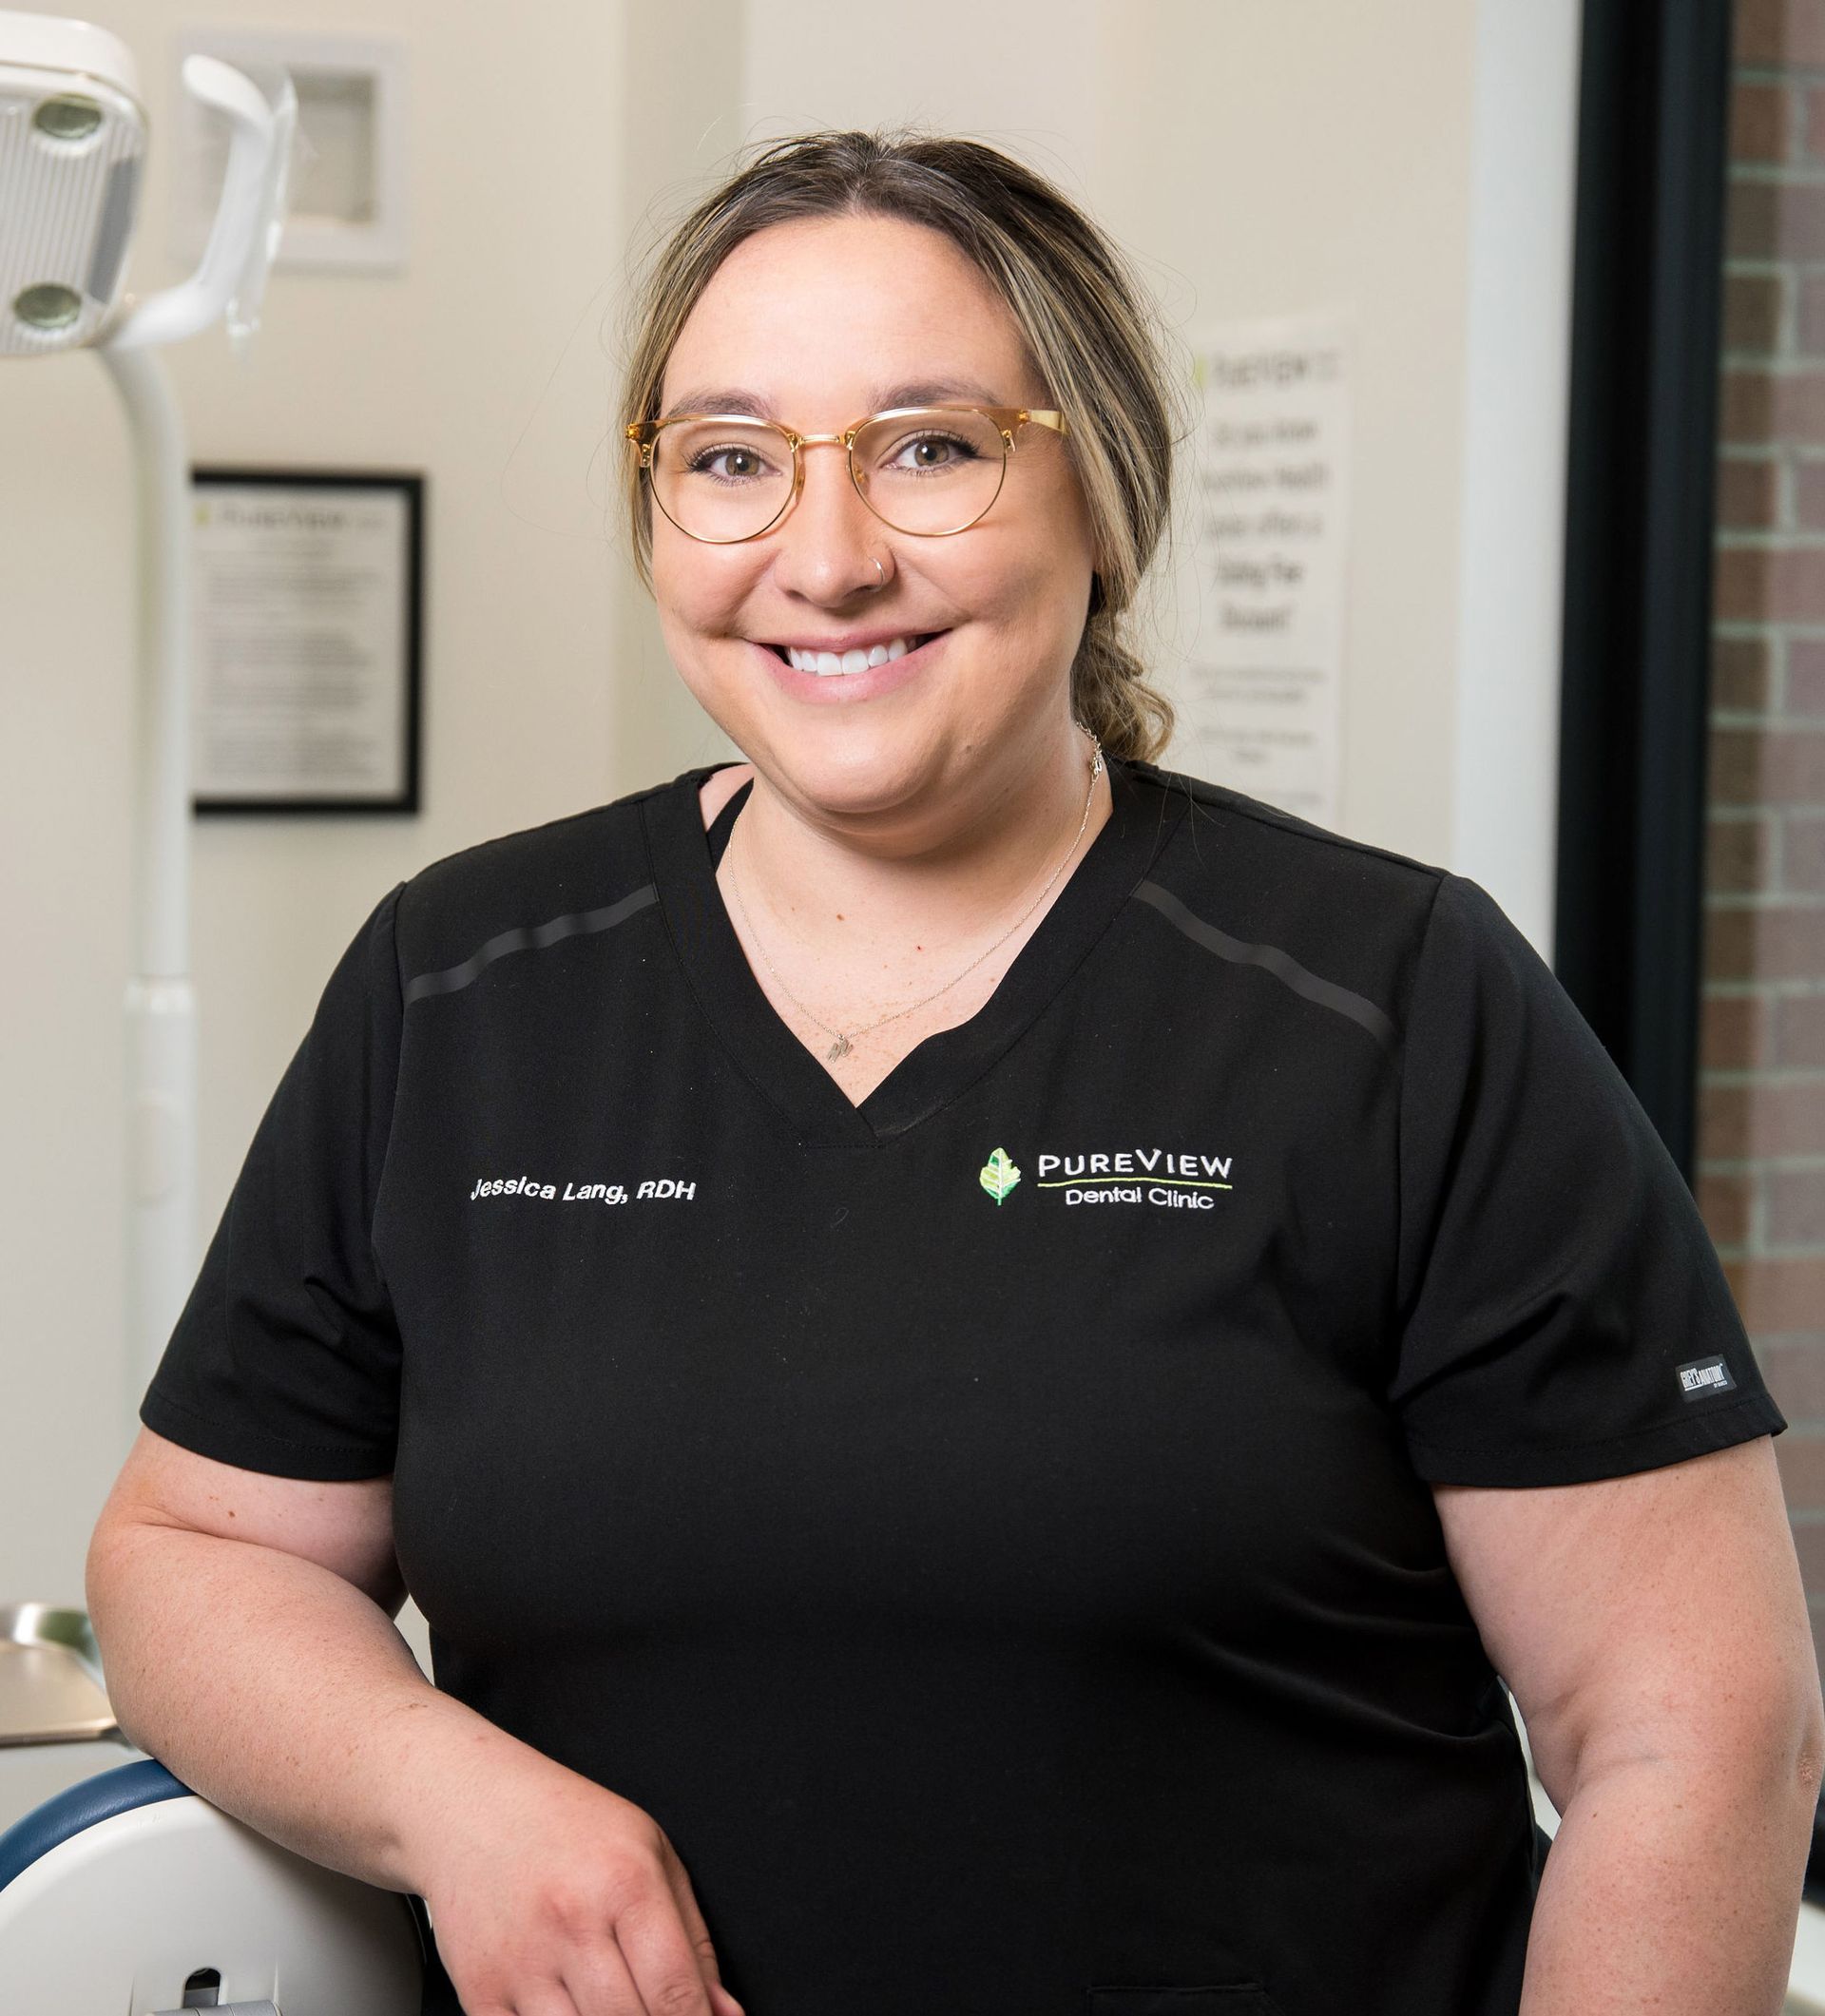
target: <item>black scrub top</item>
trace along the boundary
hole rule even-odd
[[[746,791],[705,834],[697,793],[711,769],[436,862],[383,898],[341,960],[261,1124],[140,1417],[173,1442],[243,1469],[326,1481],[393,1473],[397,1559],[430,1626],[436,1683],[514,1735],[651,1813],[688,1869],[728,1988],[757,2016],[1512,2016],[1541,1862],[1512,1713],[1447,1561],[1431,1485],[1556,1486],[1661,1467],[1782,1429],[1692,1198],[1641,1106],[1546,966],[1479,884],[1143,762],[1111,762],[1113,813],[981,1011],[922,1043],[856,1107],[774,1012],[745,961],[712,874]],[[433,1966],[426,2012],[458,2006]]]

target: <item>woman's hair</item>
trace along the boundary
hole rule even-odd
[[[1174,713],[1124,640],[1125,619],[1163,533],[1169,536],[1175,417],[1182,413],[1151,302],[1117,246],[1058,189],[1015,160],[983,144],[902,130],[821,131],[773,143],[707,195],[658,248],[633,296],[620,424],[656,417],[664,368],[688,315],[718,268],[739,243],[771,225],[808,218],[868,214],[900,219],[939,230],[969,258],[1011,312],[1052,405],[1066,412],[1071,428],[1064,444],[1077,474],[1104,561],[1071,673],[1073,710],[1115,756],[1148,760],[1164,749]],[[637,572],[651,589],[651,501],[634,455],[624,453],[625,498]]]

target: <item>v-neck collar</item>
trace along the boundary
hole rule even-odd
[[[1183,815],[1183,800],[1133,765],[1106,756],[1112,811],[983,1007],[966,1022],[925,1038],[856,1105],[777,1012],[752,970],[722,900],[700,804],[700,788],[723,763],[689,770],[642,801],[660,907],[689,985],[706,1020],[750,1083],[783,1114],[802,1142],[865,1147],[917,1126],[975,1083],[1051,1003],[1103,935]]]

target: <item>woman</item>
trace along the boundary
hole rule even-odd
[[[765,150],[681,225],[651,275],[626,390],[630,520],[678,671],[746,758],[438,862],[385,897],[341,963],[254,1143],[94,1543],[89,1592],[124,1725],[208,1797],[312,1856],[427,1900],[441,1955],[425,2007],[479,2016],[1542,2016],[1602,2008],[1777,2009],[1822,1739],[1816,1670],[1768,1438],[1781,1429],[1683,1183],[1630,1094],[1544,965],[1476,884],[1153,767],[1168,714],[1118,640],[1167,514],[1174,425],[1151,328],[1119,256],[1067,200],[995,151],[963,141],[822,133]],[[1502,1674],[1565,1821],[1545,1873]],[[388,1622],[408,1586],[432,1622],[435,1690]]]

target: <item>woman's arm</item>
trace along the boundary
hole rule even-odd
[[[408,1816],[465,1770],[500,1768],[512,1749],[537,1755],[428,1682],[392,1620],[405,1598],[392,1546],[391,1479],[325,1484],[245,1471],[190,1452],[143,1428],[96,1526],[87,1555],[86,1590],[111,1702],[124,1733],[207,1799],[306,1857],[386,1889],[414,1891]]]
[[[1542,1783],[1563,1816],[1535,1905],[1521,2016],[1609,2016],[1651,2008],[1660,2016],[1777,2016],[1783,2002],[1825,1746],[1825,1711],[1803,1591],[1769,1436],[1656,1469],[1576,1486],[1520,1488],[1433,1487],[1450,1557],[1492,1661],[1517,1698]]]
[[[327,1484],[274,1477],[213,1462],[143,1430],[93,1533],[87,1562],[87,1597],[112,1704],[124,1732],[208,1800],[307,1858],[380,1887],[425,1896],[441,1957],[464,2006],[489,2016],[536,2005],[544,2016],[594,2016],[647,2008],[682,2016],[742,2016],[720,1982],[716,1955],[685,1870],[657,1821],[639,1807],[563,1766],[430,1684],[391,1620],[404,1597],[393,1548],[390,1479]]]

